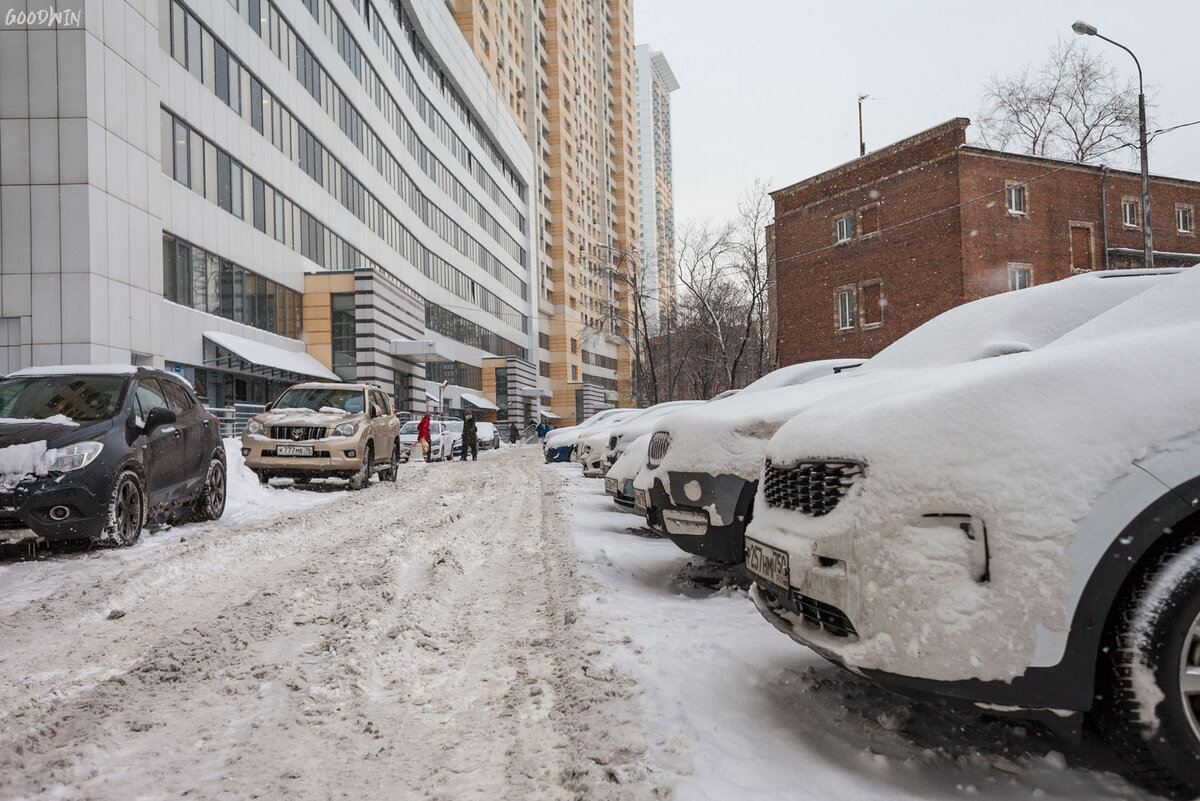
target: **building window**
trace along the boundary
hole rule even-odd
[[[356,363],[355,297],[354,293],[338,293],[331,295],[331,335],[333,371],[344,380],[353,381],[357,378]]]
[[[1021,184],[1011,184],[1006,187],[1006,194],[1007,210],[1009,214],[1024,215],[1027,213],[1027,206],[1026,187]]]
[[[846,214],[835,219],[835,243],[839,243],[849,241],[853,235],[853,219],[851,214]]]
[[[1140,203],[1137,199],[1130,197],[1122,198],[1122,217],[1123,225],[1127,227],[1137,228],[1141,228],[1140,209]]]
[[[882,293],[882,284],[880,280],[868,283],[861,284],[861,319],[863,329],[877,327],[883,325],[883,311],[885,303]]]
[[[853,287],[838,289],[837,297],[838,311],[838,330],[844,330],[853,329],[856,325],[856,315],[855,290]]]
[[[578,381],[578,366],[574,365],[571,365],[571,381],[574,382]]]
[[[1027,288],[1032,285],[1032,275],[1033,271],[1032,266],[1019,264],[1010,264],[1008,268],[1009,278],[1009,290],[1017,290]]]
[[[1192,205],[1176,204],[1176,210],[1177,230],[1179,233],[1192,234],[1195,232],[1194,225],[1194,210]]]
[[[859,210],[859,230],[860,236],[865,237],[871,236],[877,234],[881,229],[880,207],[878,203],[874,203]]]

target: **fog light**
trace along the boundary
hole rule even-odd
[[[250,453],[250,449],[245,447],[241,448],[241,454],[245,457],[249,455]]]
[[[59,505],[49,509],[49,515],[51,519],[57,522],[60,522],[67,519],[70,515],[70,511],[68,507]]]
[[[346,458],[356,458],[356,450],[351,449],[344,451]]]

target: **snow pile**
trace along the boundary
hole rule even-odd
[[[11,489],[29,476],[43,476],[47,474],[49,465],[53,458],[53,451],[48,451],[46,440],[12,445],[0,448],[0,489],[7,490]]]
[[[1022,674],[1033,662],[1038,627],[1064,633],[1070,625],[1071,548],[1078,523],[1089,514],[1096,499],[1148,454],[1200,442],[1200,395],[1196,391],[1200,328],[1194,310],[1200,303],[1199,270],[1158,280],[1158,285],[1040,350],[893,377],[816,403],[779,429],[767,448],[767,458],[782,467],[804,460],[852,460],[866,464],[865,474],[831,513],[818,518],[766,506],[761,487],[747,535],[790,551],[793,584],[846,611],[862,640],[815,634],[813,639],[858,666],[938,679],[1006,680]],[[910,528],[941,514],[972,514],[986,526],[990,581],[978,586],[967,570],[947,571],[945,550]],[[833,582],[813,564],[815,556],[846,560],[847,578]]]
[[[227,499],[225,512],[220,521],[244,522],[282,512],[293,511],[334,501],[341,496],[341,492],[321,492],[316,490],[316,484],[312,489],[300,490],[261,484],[256,474],[246,466],[244,458],[241,454],[241,441],[234,438],[227,438],[223,440],[227,461]]]

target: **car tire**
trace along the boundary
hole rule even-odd
[[[145,501],[146,497],[142,481],[133,470],[125,470],[119,473],[107,506],[105,525],[102,531],[101,539],[120,547],[131,546],[138,540],[146,517]]]
[[[361,490],[367,487],[374,468],[373,453],[373,447],[369,442],[365,449],[363,461],[359,469],[355,474],[351,476],[348,482],[348,488],[353,491]]]
[[[1115,752],[1123,757],[1134,779],[1153,790],[1172,798],[1193,798],[1200,794],[1200,540],[1171,549],[1146,570],[1124,598],[1109,626],[1101,660],[1100,693],[1096,713],[1099,728]]]
[[[398,470],[400,462],[400,445],[397,443],[393,445],[391,459],[387,468],[380,470],[379,474],[381,481],[396,482],[398,478]]]
[[[255,472],[261,485],[268,485],[270,480],[271,476],[269,472],[265,470],[257,470]]]
[[[493,449],[498,449],[500,446],[500,440],[498,435],[494,435],[492,442]]]
[[[200,521],[214,520],[221,517],[225,509],[227,497],[227,475],[225,465],[219,458],[212,458],[208,470],[204,484],[192,505],[193,519]]]

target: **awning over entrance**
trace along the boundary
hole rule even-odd
[[[461,392],[460,397],[461,401],[468,403],[477,408],[487,410],[498,411],[500,407],[483,397],[465,392]]]
[[[540,412],[541,416],[546,417],[552,419],[561,419],[561,416],[556,414],[551,411],[545,409],[541,409]]]
[[[412,362],[420,363],[454,361],[452,355],[438,350],[438,344],[430,340],[410,340],[396,339],[390,341],[390,351],[392,356],[399,357]]]
[[[522,387],[517,390],[517,394],[523,397],[550,398],[554,396],[551,390],[538,387]]]
[[[288,350],[224,332],[206,331],[202,336],[222,350],[251,365],[284,374],[284,378],[313,378],[341,382],[341,378],[305,352]]]

